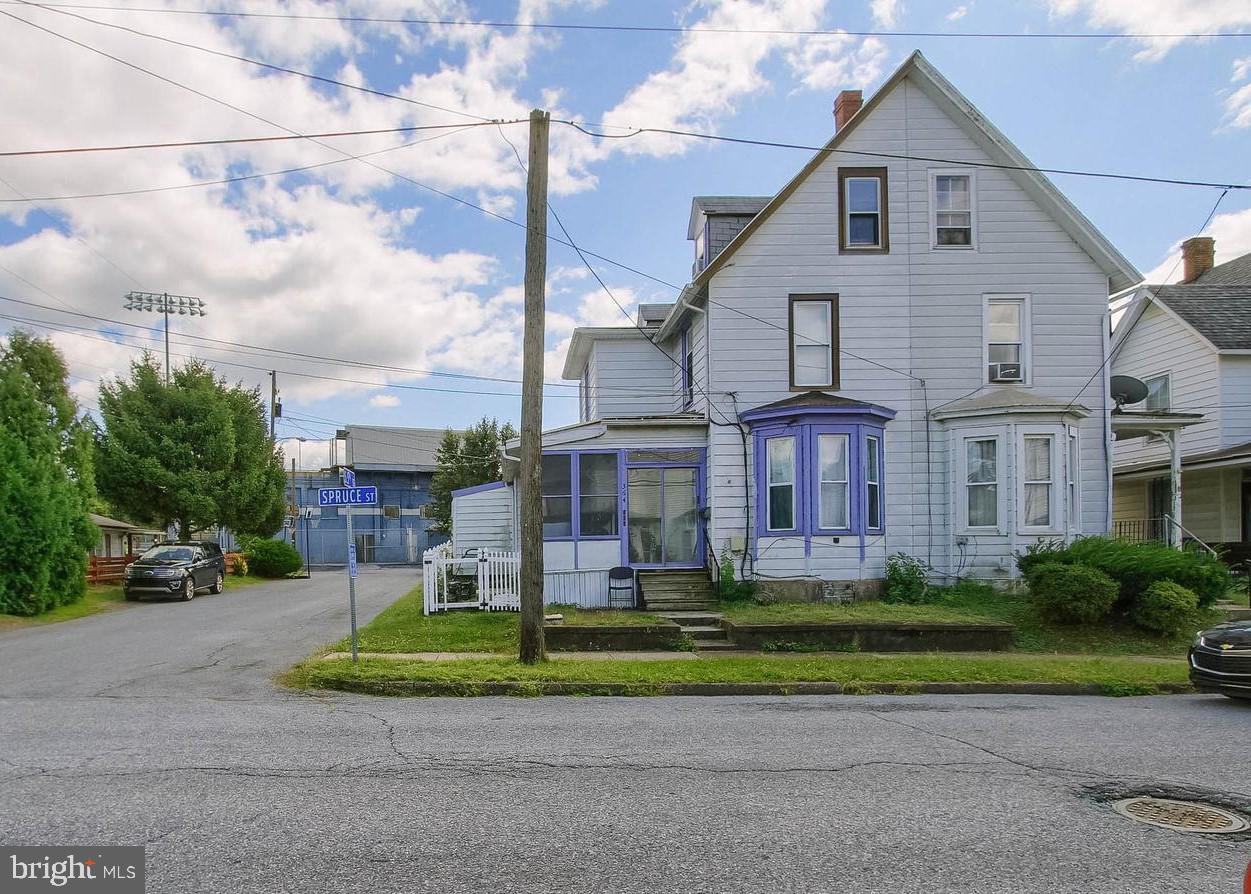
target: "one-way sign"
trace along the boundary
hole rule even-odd
[[[319,488],[318,494],[320,507],[363,505],[376,505],[378,501],[376,486],[363,486],[361,487],[339,487]]]

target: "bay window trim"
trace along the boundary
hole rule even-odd
[[[863,475],[864,481],[864,531],[871,533],[882,533],[885,529],[884,468],[883,438],[881,434],[869,432],[864,435]],[[870,485],[875,485],[877,489],[876,507],[877,511],[877,525],[871,524],[870,507],[875,504],[871,499]],[[876,454],[877,466],[877,481],[869,481],[869,457]],[[872,451],[869,446],[871,443],[875,445]]]
[[[959,495],[957,508],[960,531],[975,534],[1001,534],[1006,530],[1004,517],[1006,505],[1004,483],[1005,461],[1005,439],[1001,430],[964,430],[958,434],[959,451],[958,476]],[[993,441],[995,445],[995,479],[989,482],[971,483],[969,479],[968,456],[969,443],[977,441]],[[969,495],[971,487],[994,485],[995,495],[996,519],[994,525],[974,525],[969,522]]]
[[[856,448],[855,427],[840,428],[815,425],[811,427],[811,461],[808,465],[812,476],[812,504],[811,531],[818,534],[851,534],[855,529],[857,510],[853,496],[854,481],[853,470],[858,468],[858,452]],[[820,447],[821,437],[838,437],[843,439],[845,446],[844,460],[845,476],[843,480],[829,482],[844,484],[844,507],[847,523],[843,526],[823,526],[822,521],[822,484],[827,483],[823,478]]]
[[[1060,468],[1058,448],[1062,432],[1054,428],[1040,428],[1018,427],[1016,450],[1017,460],[1015,472],[1017,481],[1017,529],[1019,533],[1037,534],[1042,533],[1061,533],[1063,529],[1059,516],[1059,490],[1066,482],[1059,474]],[[1045,481],[1028,479],[1026,465],[1027,459],[1026,444],[1029,439],[1046,439],[1048,443],[1049,478]],[[1048,488],[1048,523],[1044,525],[1029,525],[1026,521],[1026,495],[1028,486],[1046,484]]]
[[[839,294],[833,293],[793,294],[788,295],[788,370],[790,390],[802,392],[832,390],[839,390],[841,374],[839,342]],[[830,310],[829,375],[827,383],[817,384],[796,384],[796,352],[795,309],[797,304],[804,302],[823,302],[828,304]]]
[[[763,453],[762,469],[763,501],[762,523],[764,532],[769,535],[794,534],[800,532],[801,504],[800,474],[804,460],[801,441],[796,432],[787,430],[763,435],[760,440]],[[791,472],[790,481],[774,483],[770,481],[770,445],[771,441],[791,441]],[[791,525],[787,527],[774,527],[772,515],[772,489],[788,486],[791,490]]]
[[[838,198],[837,202],[839,243],[840,254],[889,254],[888,169],[884,167],[839,167],[838,172]],[[872,179],[877,181],[878,207],[878,242],[871,245],[857,245],[850,242],[849,225],[851,210],[847,195],[847,185],[849,180]]]

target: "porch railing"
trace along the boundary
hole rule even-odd
[[[1135,542],[1167,542],[1168,520],[1161,518],[1119,520],[1114,522],[1112,534],[1116,537]]]

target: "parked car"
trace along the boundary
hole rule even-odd
[[[1199,632],[1189,651],[1190,679],[1198,691],[1219,693],[1234,698],[1251,699],[1251,621],[1233,621]]]
[[[211,542],[179,541],[159,544],[146,551],[134,562],[126,566],[123,578],[123,590],[126,600],[134,601],[143,596],[177,596],[185,601],[190,601],[198,590],[208,590],[215,594],[223,592],[226,570],[226,559],[219,545]]]

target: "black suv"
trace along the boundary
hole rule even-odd
[[[225,557],[219,545],[212,542],[179,541],[159,544],[146,551],[134,562],[126,566],[123,578],[123,590],[126,601],[134,601],[145,595],[158,596],[177,596],[186,601],[192,600],[197,590],[207,590],[215,594],[223,592],[226,569]]]
[[[1199,632],[1189,652],[1190,678],[1196,689],[1202,692],[1217,692],[1234,698],[1251,699],[1251,621],[1233,621]]]

